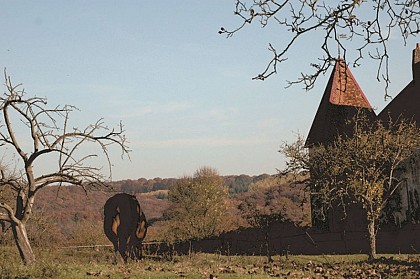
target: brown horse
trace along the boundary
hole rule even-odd
[[[146,218],[135,196],[123,193],[115,195],[107,200],[104,206],[104,231],[109,240],[113,243],[114,249],[114,263],[117,264],[117,250],[122,257],[124,262],[126,262],[128,258],[141,260],[142,256],[142,242],[146,235],[148,226]]]

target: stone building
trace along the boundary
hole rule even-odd
[[[416,122],[418,127],[420,127],[420,44],[418,43],[413,51],[412,62],[412,79],[404,89],[382,110],[378,116],[378,118],[385,122],[391,119],[395,122],[402,118]],[[395,221],[399,225],[405,222],[417,223],[420,224],[420,150],[416,156],[407,159],[404,163],[403,170],[400,174],[404,181],[402,187],[400,188],[401,208],[400,212],[394,212]]]
[[[322,144],[327,145],[333,141],[338,134],[344,134],[351,136],[353,129],[347,124],[359,110],[364,111],[369,121],[375,121],[379,119],[385,122],[390,120],[397,121],[402,118],[415,121],[420,126],[420,44],[417,45],[413,52],[412,70],[413,74],[413,79],[377,116],[362,90],[344,61],[338,60],[330,77],[306,140],[306,146],[309,150],[309,155],[312,147]],[[420,151],[419,155],[407,159],[404,163],[403,171],[399,174],[404,180],[402,187],[400,187],[397,200],[401,204],[400,209],[392,213],[392,218],[398,226],[404,223],[420,223]],[[366,227],[364,223],[364,218],[359,218],[362,209],[356,205],[351,208],[347,208],[347,218],[344,218],[342,210],[330,210],[327,220],[318,220],[313,215],[313,225],[319,227],[326,227],[331,231],[347,230],[351,231]]]

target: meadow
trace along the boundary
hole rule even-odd
[[[39,197],[35,213],[28,226],[28,231],[37,261],[32,265],[26,266],[21,263],[10,229],[0,234],[0,278],[58,278],[62,279],[87,278],[209,278],[217,279],[230,278],[365,278],[420,278],[420,255],[379,255],[379,259],[368,263],[366,255],[327,255],[311,256],[305,255],[273,256],[270,262],[263,256],[230,256],[218,254],[192,253],[188,255],[146,254],[143,261],[112,265],[113,254],[110,247],[84,248],[69,248],[69,246],[85,246],[111,244],[102,231],[103,217],[103,203],[114,193],[97,191],[85,193],[82,189],[75,187],[61,187],[59,192],[56,187],[46,187]],[[130,182],[123,182],[121,187],[140,189],[145,185],[157,191],[136,193],[151,223],[146,242],[166,241],[165,223],[162,219],[163,212],[168,206],[169,201],[164,196],[162,181],[144,181],[143,186]],[[302,213],[293,197],[299,196],[299,190],[284,184],[274,186],[276,200],[287,200],[289,216],[299,220],[297,213]],[[232,218],[226,218],[226,224],[243,223],[236,207],[248,194],[244,192],[230,195],[229,200]],[[265,177],[250,185],[253,193],[262,193],[255,198],[256,204],[263,204],[264,191],[276,183],[273,177]],[[243,189],[238,186],[232,187],[228,189]],[[304,210],[309,213],[309,206]]]
[[[255,279],[270,278],[406,278],[420,278],[420,255],[382,255],[375,261],[369,262],[366,255],[335,255],[313,256],[301,255],[275,256],[271,262],[267,262],[266,257],[256,256],[228,256],[216,254],[193,253],[189,255],[177,256],[159,255],[148,255],[140,262],[120,263],[116,265],[111,264],[112,260],[112,251],[108,248],[93,249],[89,248],[77,249],[36,249],[37,262],[27,267],[21,263],[15,247],[1,246],[0,251],[0,278],[140,278],[251,278]]]

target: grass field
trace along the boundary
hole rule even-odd
[[[366,255],[354,255],[314,256],[292,255],[287,258],[278,256],[273,257],[273,261],[268,264],[265,257],[251,256],[227,256],[212,254],[195,253],[191,255],[178,256],[168,259],[156,256],[146,256],[143,261],[125,264],[112,265],[112,250],[102,248],[99,252],[92,249],[50,249],[36,249],[37,262],[29,266],[22,265],[14,247],[0,247],[0,278],[118,278],[210,278],[211,274],[215,278],[251,278],[255,279],[266,278],[414,278],[420,278],[420,255],[380,255],[379,259],[373,262],[368,262]]]

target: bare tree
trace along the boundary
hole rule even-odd
[[[364,209],[370,246],[369,259],[376,258],[376,235],[379,227],[378,220],[390,198],[395,195],[404,179],[398,174],[403,166],[403,162],[416,154],[420,148],[420,130],[414,122],[398,121],[385,124],[378,122],[373,125],[368,123],[365,118],[355,119],[353,136],[340,136],[328,146],[322,146],[312,147],[309,153],[304,145],[304,141],[300,138],[293,144],[284,144],[280,150],[289,160],[283,174],[293,174],[310,173],[309,177],[305,175],[304,182],[311,194],[312,205],[316,204],[319,208],[311,208],[319,218],[323,218],[327,209],[334,207],[339,207],[345,210],[346,205],[356,203],[361,205]]]
[[[14,204],[9,200],[0,199],[0,220],[10,223],[18,250],[24,263],[29,264],[36,260],[27,235],[26,225],[33,213],[35,198],[41,189],[49,185],[75,185],[80,186],[87,190],[93,187],[104,187],[108,174],[111,179],[111,162],[108,148],[115,145],[121,149],[121,156],[129,154],[123,127],[121,123],[117,129],[110,129],[104,125],[103,118],[83,129],[75,128],[69,123],[70,115],[76,108],[68,105],[50,108],[45,98],[35,97],[27,97],[20,84],[13,85],[5,70],[6,91],[0,98],[0,110],[2,114],[0,120],[0,145],[4,154],[0,171],[0,191],[5,190],[13,192]],[[109,172],[106,176],[97,157],[102,154],[105,158],[105,162]],[[40,165],[45,164],[46,160],[57,164],[50,170],[41,170]],[[10,164],[6,165],[6,160],[10,160]],[[94,146],[98,147],[95,152]]]
[[[288,209],[292,208],[296,209],[297,206],[290,200],[280,194],[280,187],[272,187],[262,191],[247,193],[244,200],[238,205],[238,207],[244,219],[253,227],[259,228],[264,234],[264,242],[267,259],[270,263],[272,261],[270,245],[271,237],[271,230],[274,224],[292,221],[288,215]]]
[[[264,70],[253,79],[263,80],[276,73],[280,63],[288,59],[287,55],[292,48],[296,46],[297,42],[305,38],[314,43],[312,39],[308,37],[312,34],[317,34],[321,39],[319,47],[323,54],[312,61],[313,72],[308,74],[303,72],[300,78],[289,83],[303,83],[307,91],[313,87],[318,76],[325,73],[334,64],[340,53],[346,61],[355,66],[359,66],[363,58],[367,56],[377,61],[378,65],[376,79],[385,81],[387,89],[390,82],[388,71],[389,54],[387,45],[391,35],[399,34],[404,45],[410,37],[415,37],[420,31],[420,3],[416,0],[346,0],[332,1],[302,0],[236,0],[236,6],[234,14],[240,18],[242,23],[231,31],[222,27],[219,33],[230,37],[250,24],[259,24],[262,28],[271,25],[277,25],[281,33],[283,45],[279,47],[269,44],[269,50],[274,54]]]

